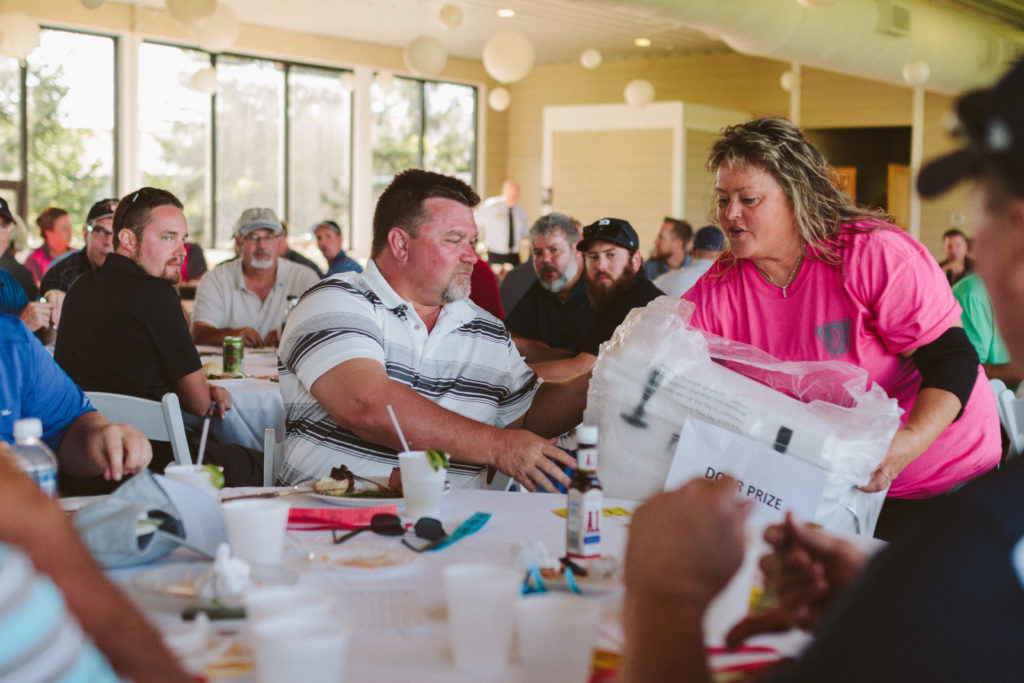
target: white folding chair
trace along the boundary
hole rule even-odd
[[[1024,400],[1016,398],[1013,392],[1005,388],[998,396],[998,401],[1000,418],[1009,438],[1009,452],[1006,457],[1015,457],[1024,452],[1024,432],[1022,428],[1024,424]]]
[[[274,486],[277,480],[283,462],[284,446],[284,442],[277,443],[275,431],[273,428],[266,428],[264,436],[264,461],[263,486]]]
[[[148,440],[170,441],[176,464],[192,464],[192,457],[189,451],[178,397],[172,392],[165,393],[160,402],[127,395],[93,391],[86,393],[96,409],[111,422],[130,424],[139,430]]]

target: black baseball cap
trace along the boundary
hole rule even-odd
[[[711,251],[723,251],[726,247],[726,239],[724,233],[717,227],[713,225],[708,225],[699,229],[694,236],[694,250]]]
[[[115,198],[108,198],[102,199],[93,204],[87,215],[86,223],[91,224],[96,220],[114,215],[119,200]]]
[[[317,223],[313,226],[313,230],[315,233],[315,229],[323,225],[329,227],[339,235],[341,234],[341,229],[337,222],[333,220],[327,219]]]
[[[966,139],[966,147],[936,159],[925,165],[918,177],[918,190],[923,197],[932,197],[944,192],[963,179],[976,176],[986,171],[994,172],[1006,181],[1015,192],[1024,194],[1024,60],[1017,62],[996,85],[989,89],[970,91],[958,101],[956,110],[958,125],[955,134]]]
[[[9,209],[8,203],[4,198],[0,197],[0,217],[4,217],[9,221],[14,221],[13,215]]]
[[[597,241],[606,241],[623,247],[633,252],[639,248],[639,242],[637,234],[629,222],[621,219],[613,218],[603,218],[583,228],[582,233],[582,238],[576,245],[577,251],[586,251],[591,243]]]

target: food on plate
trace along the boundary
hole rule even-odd
[[[394,488],[384,484],[375,479],[371,479],[355,474],[347,466],[343,465],[332,469],[330,475],[316,480],[313,485],[314,492],[321,495],[358,498],[397,498],[402,496],[401,488]],[[357,478],[360,482],[371,485],[369,487],[356,485]]]
[[[208,362],[202,365],[202,370],[205,377],[210,378],[222,375],[223,371],[221,364],[214,362]]]

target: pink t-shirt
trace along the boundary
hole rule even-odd
[[[897,355],[934,341],[959,319],[961,311],[939,266],[923,245],[902,230],[886,224],[876,231],[842,230],[836,242],[842,263],[836,267],[811,257],[815,249],[808,247],[808,255],[783,298],[782,290],[766,282],[747,259],[719,277],[723,263],[716,263],[702,279],[682,297],[697,305],[691,325],[724,337],[750,344],[784,360],[843,360],[866,369],[870,380],[878,383],[904,409],[904,423],[919,391],[920,377],[912,360]],[[919,498],[937,495],[998,465],[1001,443],[995,399],[980,365],[974,388],[961,417],[952,423],[923,454],[914,460],[893,482],[888,495],[901,498]],[[854,224],[869,229],[872,224]]]

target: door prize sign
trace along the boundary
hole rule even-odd
[[[737,480],[737,495],[755,501],[750,513],[751,521],[755,518],[766,523],[777,523],[783,519],[786,510],[792,510],[802,519],[813,520],[822,496],[826,475],[823,469],[746,437],[689,416],[682,425],[677,446],[665,484],[665,490],[672,490],[695,478],[717,479],[727,475]]]

